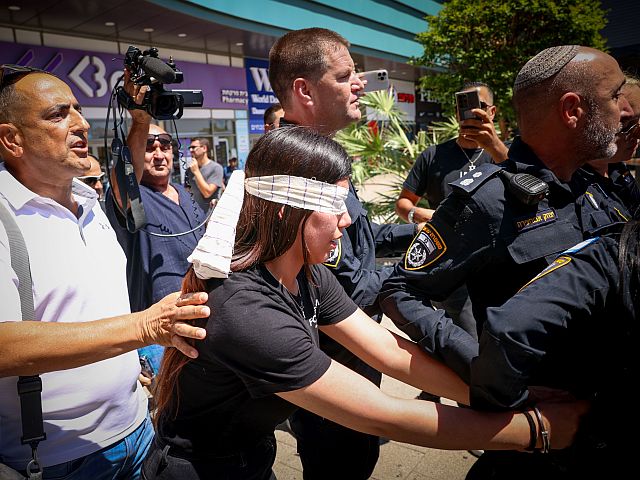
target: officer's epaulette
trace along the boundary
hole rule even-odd
[[[502,168],[499,166],[492,163],[486,163],[467,173],[457,180],[448,183],[448,185],[458,192],[462,191],[469,195],[471,195],[483,184],[488,180],[496,175]]]
[[[627,222],[615,222],[608,225],[603,226],[599,227],[593,229],[588,232],[589,236],[594,237],[599,236],[620,234]]]

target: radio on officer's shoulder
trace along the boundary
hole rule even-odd
[[[547,183],[530,174],[522,173],[513,174],[503,169],[498,173],[506,182],[507,190],[510,192],[523,203],[527,205],[535,205],[545,198],[548,192],[549,188]]]

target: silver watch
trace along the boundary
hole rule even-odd
[[[415,223],[414,220],[414,216],[416,209],[416,207],[413,207],[409,210],[408,215],[408,222],[411,223]]]

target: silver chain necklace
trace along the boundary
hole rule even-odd
[[[481,148],[479,152],[476,153],[470,158],[467,154],[464,148],[458,144],[457,144],[464,155],[467,159],[469,163],[469,167],[468,170],[469,172],[473,171],[476,167],[475,168],[475,164],[480,157],[483,153],[485,148]]]

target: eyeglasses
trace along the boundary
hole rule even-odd
[[[198,148],[202,148],[202,146],[200,145],[192,145],[188,147],[190,151],[191,150],[194,150]]]
[[[481,101],[480,100],[480,105],[481,109],[485,110],[490,107],[492,107],[494,106],[486,103],[487,102]]]
[[[160,144],[161,151],[168,151],[172,149],[172,137],[167,133],[163,133],[159,134],[149,134],[147,139],[146,146],[146,153],[153,153],[157,148],[153,146],[157,140]]]
[[[94,187],[97,183],[98,181],[102,181],[103,177],[104,177],[104,173],[101,174],[97,176],[85,176],[75,177],[79,180],[91,187]]]
[[[36,72],[45,72],[45,70],[39,68],[12,64],[2,64],[0,67],[0,90],[5,86],[14,75]]]

